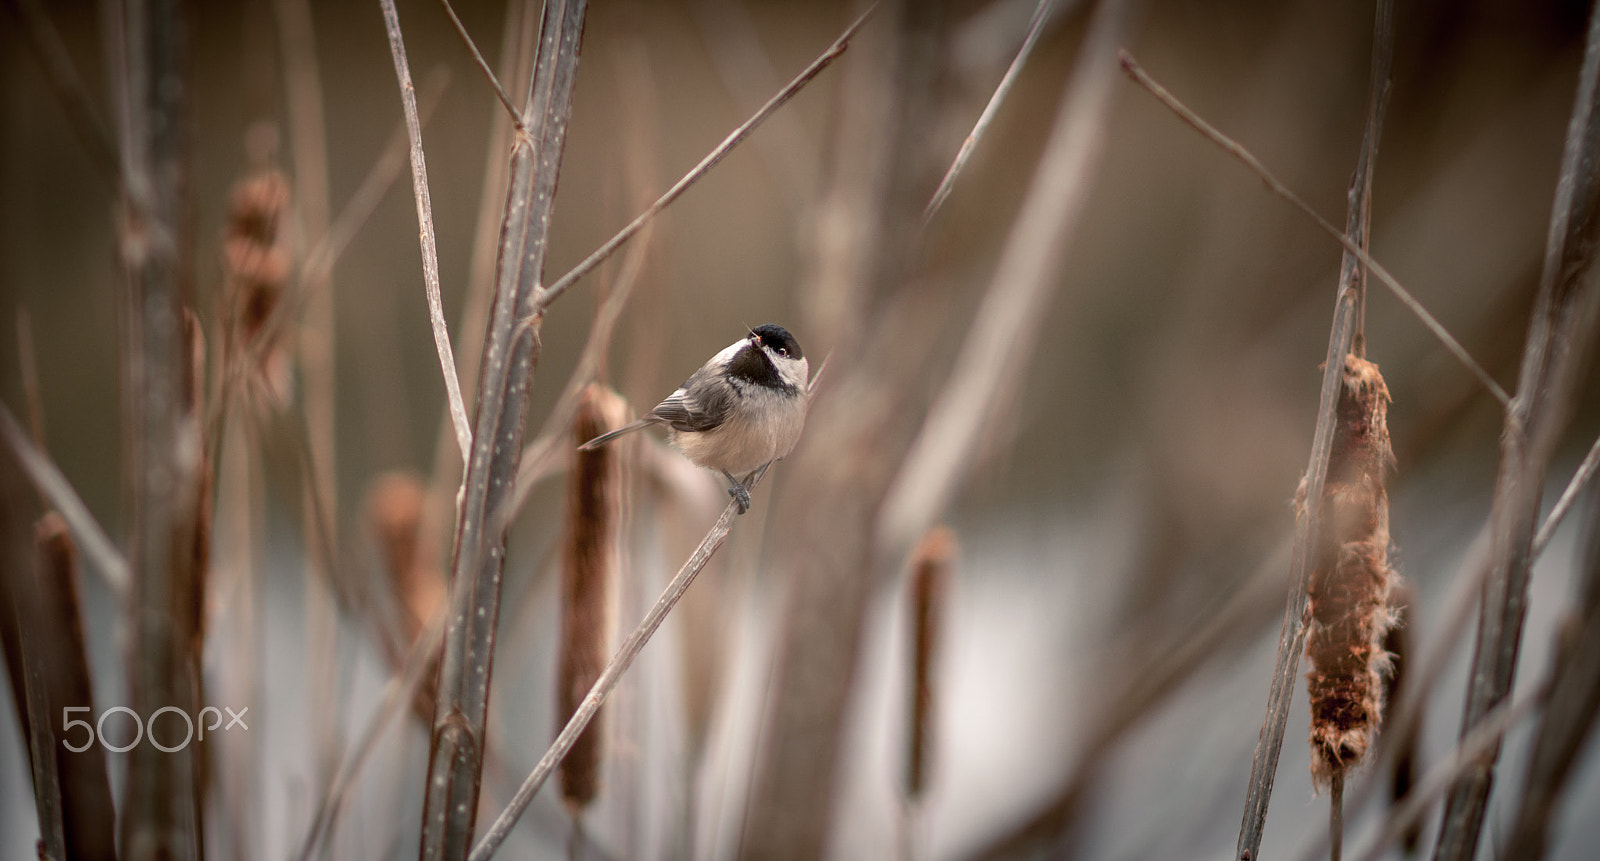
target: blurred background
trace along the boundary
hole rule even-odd
[[[1282,617],[1294,490],[1308,455],[1340,253],[1337,244],[1134,85],[1120,79],[1091,197],[1016,408],[948,519],[960,544],[945,612],[930,782],[918,810],[903,803],[908,635],[900,581],[874,595],[855,684],[830,846],[838,858],[892,857],[910,833],[916,857],[967,858],[996,846],[1090,768],[1070,839],[1060,827],[1020,857],[1220,858],[1233,849]],[[342,591],[357,597],[339,617],[333,657],[307,655],[303,600],[307,547],[293,431],[301,391],[291,372],[286,406],[239,414],[255,456],[243,533],[219,511],[204,667],[216,705],[250,705],[249,737],[223,782],[249,802],[238,822],[218,803],[212,849],[222,857],[283,858],[304,835],[319,789],[308,721],[308,664],[335,666],[338,722],[351,737],[364,725],[394,664],[383,642],[395,615],[365,498],[384,473],[435,471],[445,398],[429,332],[410,183],[403,166],[332,268],[335,503],[331,512]],[[1372,251],[1508,390],[1514,388],[1589,11],[1583,3],[1419,0],[1398,8],[1392,94],[1375,172]],[[28,412],[17,334],[26,315],[49,453],[107,531],[122,537],[114,195],[70,125],[15,13],[0,22],[0,397],[16,416]],[[853,17],[841,2],[596,2],[588,20],[545,272],[548,281],[571,268],[685,171],[836,37]],[[789,477],[780,463],[720,558],[642,658],[612,706],[605,789],[585,820],[590,853],[613,858],[730,857],[735,852],[782,592],[763,564],[763,540],[784,525],[765,516]],[[803,240],[832,161],[842,72],[830,68],[656,221],[601,376],[643,412],[749,324],[785,323],[818,363],[835,335],[804,330]],[[1370,4],[1170,1],[1150,4],[1128,49],[1177,96],[1252,151],[1329,220],[1340,224],[1365,117],[1372,29]],[[1381,366],[1393,397],[1392,559],[1410,586],[1412,640],[1455,654],[1430,697],[1420,745],[1424,767],[1447,755],[1458,733],[1471,634],[1441,644],[1433,624],[1491,502],[1501,418],[1497,405],[1397,301],[1374,282],[1366,315],[1368,357]],[[195,308],[209,331],[226,312],[223,232],[235,184],[270,164],[293,176],[278,18],[271,2],[190,3],[189,213]],[[1084,29],[1086,3],[1061,0],[1011,95],[925,237],[926,270],[955,286],[948,363],[1026,192]],[[463,328],[484,195],[492,231],[504,193],[484,180],[506,151],[490,139],[497,103],[437,3],[401,0],[398,7],[419,92],[441,94],[423,130],[446,313],[464,364]],[[481,828],[552,739],[557,580],[553,568],[563,494],[559,477],[536,486],[510,537]],[[401,124],[401,105],[378,4],[323,1],[311,10],[324,109],[330,211],[340,214]],[[383,737],[332,837],[333,858],[414,855],[428,736],[410,715]],[[1031,0],[953,3],[949,158],[1015,55],[1035,6]],[[684,507],[639,501],[617,613],[627,632],[722,504],[712,477],[689,474]],[[575,367],[598,301],[627,274],[620,258],[579,284],[547,318],[528,419],[531,438]],[[1309,784],[1302,690],[1292,712],[1263,852],[1294,858],[1326,829],[1326,801]],[[1581,507],[1536,565],[1518,685],[1541,677],[1582,556]],[[11,707],[0,708],[0,856],[31,854],[36,832],[25,739]],[[1105,736],[1102,726],[1129,674],[1227,610],[1229,631],[1204,641],[1211,653]],[[104,583],[86,571],[82,591],[97,711],[127,700],[118,608]],[[99,5],[58,1],[46,11],[103,116],[111,117]],[[1589,858],[1600,843],[1600,772],[1588,751],[1558,817],[1551,858]],[[506,857],[567,857],[569,818],[547,788]],[[1600,383],[1591,370],[1548,489],[1552,500],[1600,429]],[[1513,813],[1528,744],[1526,724],[1511,735],[1479,857],[1494,857],[1498,821]],[[494,64],[508,19],[502,4],[461,1],[455,9]],[[1382,793],[1348,813],[1355,846],[1386,815]],[[287,242],[304,257],[303,225],[290,218]],[[232,664],[244,653],[257,665],[243,685]],[[462,376],[470,410],[477,376]]]

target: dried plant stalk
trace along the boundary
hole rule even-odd
[[[926,786],[935,726],[934,704],[936,691],[934,683],[951,568],[958,552],[958,546],[952,532],[946,527],[936,526],[927,533],[914,551],[909,589],[911,604],[912,639],[912,665],[909,742],[906,779],[907,796],[914,800],[920,798]]]
[[[614,624],[618,554],[618,530],[621,520],[621,457],[624,447],[606,447],[577,453],[568,480],[568,498],[563,529],[561,598],[562,602],[562,628],[557,689],[556,732],[565,725],[602,672],[610,653]],[[599,792],[605,717],[603,709],[578,738],[559,768],[561,796],[571,810],[587,806]],[[570,430],[575,446],[622,425],[627,419],[625,401],[613,391],[593,383],[583,390]]]
[[[1313,664],[1307,675],[1311,712],[1311,768],[1315,784],[1325,788],[1365,758],[1382,713],[1383,689],[1382,675],[1388,671],[1388,655],[1382,643],[1391,625],[1389,595],[1395,575],[1388,564],[1388,504],[1385,481],[1393,460],[1386,421],[1389,393],[1376,364],[1347,353],[1338,404],[1335,436],[1325,480],[1317,562],[1309,583],[1307,657]]]

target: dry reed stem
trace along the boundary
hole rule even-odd
[[[1325,219],[1300,197],[1273,175],[1262,162],[1240,144],[1228,137],[1186,106],[1147,73],[1127,51],[1120,53],[1123,68],[1133,80],[1148,91],[1186,123],[1244,165],[1261,179],[1271,192],[1290,203],[1341,244],[1348,255],[1354,256],[1369,273],[1376,276],[1391,292],[1491,395],[1505,407],[1510,401],[1509,395],[1426,308],[1362,247]]]
[[[921,215],[925,222],[931,220],[947,198],[957,178],[967,163],[979,140],[985,133],[1014,84],[1040,36],[1055,0],[1039,0],[1020,48],[970,132],[965,138],[955,157]]]
[[[879,551],[898,558],[941,514],[960,487],[991,416],[1006,414],[1046,316],[1044,312],[1059,285],[1066,249],[1084,209],[1109,120],[1118,46],[1132,33],[1137,4],[1103,1],[1091,19],[1067,86],[1063,90],[1048,142],[989,285],[978,308],[951,371],[886,495],[877,539]]]
[[[1516,395],[1506,413],[1491,521],[1492,549],[1491,571],[1484,590],[1462,726],[1464,737],[1497,705],[1510,697],[1515,681],[1532,561],[1531,549],[1547,467],[1572,415],[1600,311],[1600,287],[1593,276],[1597,233],[1600,229],[1600,8],[1592,11],[1552,211],[1541,278],[1530,319]],[[1468,861],[1475,856],[1500,749],[1497,742],[1449,794],[1435,852],[1435,861]]]
[[[179,192],[183,163],[185,33],[178,4],[172,0],[130,0],[113,17],[109,65],[118,84],[119,137],[125,182],[118,229],[118,258],[126,278],[121,307],[124,336],[122,403],[130,516],[131,594],[126,606],[129,637],[129,706],[140,716],[168,707],[195,714],[191,658],[176,612],[185,598],[179,591],[188,581],[201,444],[182,417],[187,360],[181,343],[184,264],[189,249],[178,227],[184,205]],[[146,743],[130,750],[120,819],[122,856],[129,861],[190,856],[198,850],[199,822],[194,819],[198,798],[191,753],[186,746],[170,754]]]
[[[509,166],[504,154],[512,148],[513,121],[504,111],[494,107],[490,113],[489,131],[485,143],[484,168],[461,319],[456,346],[460,378],[470,381],[477,378],[493,289],[499,226],[504,206],[504,189]],[[447,414],[442,415],[435,441],[423,528],[439,546],[449,546],[454,539],[449,530],[454,521],[456,495],[466,468],[455,442],[452,423]],[[523,80],[530,74],[539,17],[527,4],[507,3],[502,31],[500,79]]]
[[[122,177],[115,142],[110,130],[96,108],[94,99],[78,72],[61,38],[38,0],[11,0],[7,3],[21,19],[29,42],[44,69],[46,80],[60,103],[70,126],[86,150],[97,171],[114,187],[122,187]]]
[[[910,583],[908,589],[910,602],[912,670],[910,680],[909,726],[905,790],[911,800],[920,799],[926,786],[936,729],[935,701],[937,693],[935,679],[944,619],[946,615],[951,571],[959,548],[952,532],[947,527],[937,526],[927,532],[912,554]]]
[[[1566,792],[1573,770],[1581,761],[1582,750],[1592,735],[1596,716],[1600,711],[1600,494],[1591,494],[1585,547],[1580,565],[1581,592],[1562,626],[1555,632],[1556,644],[1550,698],[1536,733],[1511,833],[1504,855],[1507,861],[1532,861],[1545,857],[1550,840],[1549,825],[1560,808],[1562,792]]]
[[[426,297],[434,343],[446,390],[448,406],[463,461],[470,455],[472,434],[462,395],[448,328],[443,311],[433,217],[415,88],[412,82],[405,48],[394,0],[380,0],[393,61],[400,88],[409,142],[409,150]],[[447,1],[442,0],[452,19],[460,26]]]
[[[421,858],[460,860],[471,846],[478,804],[492,664],[505,550],[505,505],[514,486],[521,450],[528,393],[533,378],[542,321],[541,278],[553,201],[570,111],[586,4],[581,0],[547,3],[542,14],[540,40],[523,117],[524,133],[517,134],[510,156],[510,175],[497,260],[495,296],[482,359],[471,451],[460,496],[451,579],[451,612],[446,629],[423,812]]]
[[[562,531],[561,594],[562,619],[556,692],[556,730],[568,721],[603,670],[610,649],[615,620],[622,501],[621,492],[623,448],[605,448],[577,453],[568,476],[566,509]],[[599,792],[604,738],[604,713],[597,713],[590,725],[576,740],[560,768],[561,797],[574,813],[591,803]],[[627,404],[620,396],[596,383],[584,388],[569,430],[574,447],[627,422]]]
[[[1383,711],[1382,677],[1389,669],[1383,642],[1390,625],[1389,594],[1395,576],[1387,561],[1389,540],[1386,480],[1393,461],[1386,419],[1389,393],[1377,366],[1352,354],[1345,357],[1334,444],[1327,467],[1316,557],[1308,588],[1309,627],[1305,652],[1313,667],[1306,673],[1311,712],[1311,770],[1315,784],[1327,787],[1342,774],[1363,762]]]
[[[541,293],[537,309],[542,312],[577,281],[592,271],[719,162],[765,120],[785,104],[845,51],[851,40],[878,7],[874,4],[853,23],[820,55],[746,121],[734,130],[696,165],[629,224]]]
[[[1362,861],[1377,861],[1384,856],[1385,850],[1406,832],[1421,823],[1431,807],[1452,785],[1471,772],[1488,753],[1499,745],[1505,733],[1544,704],[1548,698],[1549,686],[1546,682],[1518,698],[1501,702],[1485,714],[1484,718],[1462,737],[1454,749],[1417,784],[1404,802],[1385,819],[1377,836],[1365,851],[1355,856]]]
[[[1065,847],[1079,816],[1080,810],[1119,740],[1199,669],[1223,659],[1250,641],[1249,637],[1272,617],[1282,603],[1281,573],[1287,566],[1292,548],[1286,537],[1270,554],[1266,555],[1239,587],[1223,590],[1226,597],[1214,607],[1202,608],[1185,630],[1171,631],[1165,626],[1131,631],[1128,637],[1133,643],[1151,643],[1142,662],[1124,675],[1126,681],[1106,698],[1104,706],[1097,710],[1079,747],[1087,753],[1073,765],[1060,790],[1028,818],[987,843],[971,856],[986,861],[1015,858],[1039,852],[1043,847]]]
[[[304,502],[303,530],[320,538],[327,551],[321,559],[309,553],[303,591],[306,638],[308,705],[314,767],[319,779],[327,779],[338,760],[340,745],[340,699],[337,689],[338,614],[332,580],[332,563],[338,557],[334,537],[318,521],[318,511],[338,511],[336,439],[336,377],[335,373],[336,317],[330,269],[323,272],[302,271],[303,282],[308,274],[319,279],[303,283],[304,311],[297,335],[306,447],[306,478],[301,491]],[[331,206],[324,104],[313,17],[309,0],[273,0],[278,25],[297,206],[304,237],[318,244],[329,234]]]
[[[449,0],[439,0],[442,6],[457,33],[472,57],[475,64],[482,73],[494,91],[498,99],[505,108],[515,127],[521,130],[522,124],[518,111],[498,78],[488,64],[458,16]],[[392,3],[385,6],[387,16]]]
[[[94,571],[98,574],[115,598],[124,599],[130,590],[130,573],[128,563],[107,533],[102,528],[66,478],[44,452],[35,446],[7,407],[0,402],[0,435],[36,489],[59,514],[68,525]]]
[[[701,570],[726,541],[737,513],[737,501],[730,501],[695,551],[679,570],[643,619],[623,643],[533,770],[521,785],[512,800],[485,832],[471,853],[470,861],[486,861],[496,852],[551,772],[564,759],[623,675]],[[770,465],[758,471],[746,484],[752,491],[767,473]]]
[[[1390,670],[1384,677],[1383,703],[1385,722],[1392,706],[1406,689],[1409,664],[1414,658],[1410,628],[1413,617],[1411,607],[1415,600],[1415,593],[1405,582],[1395,578],[1389,601],[1394,623],[1386,633],[1382,648],[1390,655]],[[1396,751],[1388,770],[1389,790],[1388,801],[1391,808],[1402,804],[1415,782],[1421,762],[1420,729],[1415,723],[1392,741]],[[1420,842],[1421,829],[1411,829],[1404,834],[1401,843],[1407,854],[1414,854]]]
[[[717,75],[740,109],[758,104],[779,87],[781,80],[747,7],[734,0],[697,0],[688,4]],[[772,178],[784,187],[791,206],[800,213],[815,198],[822,173],[820,154],[799,119],[792,114],[781,112],[770,118],[771,132],[755,139],[754,144],[767,162]]]

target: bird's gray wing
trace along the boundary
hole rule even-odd
[[[667,424],[675,430],[687,432],[705,432],[719,427],[734,409],[735,393],[731,385],[725,381],[697,371],[686,383],[654,408],[649,415]]]

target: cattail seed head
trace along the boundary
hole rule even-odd
[[[937,526],[926,533],[913,552],[909,585],[912,658],[906,786],[907,796],[914,800],[920,797],[926,786],[935,731],[935,677],[951,569],[959,549],[953,533],[947,527]]]
[[[431,546],[426,546],[421,526],[426,496],[423,482],[412,473],[392,472],[378,477],[369,488],[364,502],[365,522],[374,542],[384,571],[401,608],[401,628],[407,645],[414,642],[426,624],[446,601],[445,577],[437,564]]]
[[[622,502],[620,457],[626,446],[613,445],[576,453],[568,479],[567,500],[563,530],[562,579],[562,625],[557,692],[557,731],[569,720],[600,675],[610,655],[618,562]],[[585,806],[598,795],[604,736],[603,708],[580,736],[559,768],[562,799],[575,811]],[[572,424],[572,438],[576,446],[626,422],[626,403],[619,395],[596,383],[583,390]]]
[[[277,170],[266,170],[235,185],[223,242],[223,260],[227,287],[229,327],[233,350],[255,349],[257,355],[250,381],[253,390],[270,404],[281,406],[289,401],[290,365],[288,354],[277,343],[259,343],[265,326],[282,301],[293,264],[282,225],[288,209],[290,193],[287,178]]]
[[[1393,462],[1387,426],[1388,391],[1376,364],[1347,354],[1337,409],[1335,436],[1324,486],[1316,562],[1309,585],[1310,623],[1306,650],[1312,666],[1307,676],[1311,710],[1311,771],[1318,786],[1329,786],[1334,776],[1360,763],[1367,751],[1382,715],[1384,693],[1381,676],[1389,671],[1384,639],[1392,623],[1389,598],[1396,576],[1388,565],[1389,533],[1386,479]]]

